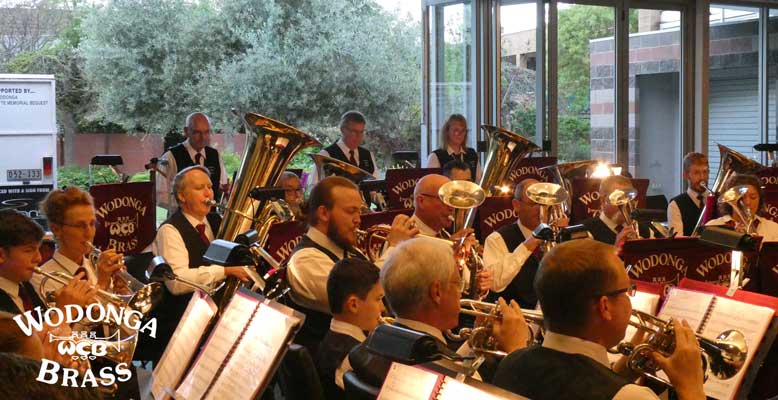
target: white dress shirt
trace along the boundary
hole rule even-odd
[[[441,165],[436,153],[433,152],[429,154],[426,165],[427,168],[442,168],[443,166]],[[480,160],[476,160],[476,176],[472,178],[474,178],[474,182],[480,182],[483,173],[481,165]],[[459,152],[456,151],[449,146],[447,148],[447,153],[451,156],[458,156],[461,154],[463,160],[466,152],[466,148],[462,147]]]
[[[606,216],[604,212],[599,212],[599,219],[613,232],[618,236],[617,227],[621,226]],[[649,238],[653,238],[654,234],[652,230],[649,229]],[[640,238],[642,238],[639,231],[634,233]]]
[[[564,335],[547,330],[542,347],[569,354],[576,354],[588,357],[608,368],[610,367],[606,348],[602,345],[575,337]],[[624,386],[614,395],[613,400],[635,400],[648,399],[657,400],[660,398],[649,388],[633,384],[629,384]]]
[[[522,242],[511,252],[508,248],[502,236],[498,231],[493,231],[486,239],[484,243],[484,248],[483,259],[485,267],[491,269],[493,276],[493,283],[492,290],[496,292],[502,292],[519,273],[527,260],[534,253]],[[516,220],[522,235],[526,238],[532,237],[532,231]]]
[[[668,227],[673,229],[679,236],[683,236],[684,228],[681,212],[676,201],[671,201],[668,205],[667,211]],[[688,188],[686,192],[693,202],[698,208],[702,208],[705,196],[707,192],[703,193],[699,193],[689,188]],[[698,201],[698,196],[702,194],[703,196],[703,202]]]
[[[291,289],[290,294],[293,301],[301,306],[325,313],[330,314],[326,285],[329,274],[334,264],[333,260],[326,254],[315,248],[310,247],[296,251],[291,257],[288,263],[287,276]],[[332,253],[339,259],[344,259],[345,250],[332,241],[327,235],[312,226],[306,233],[309,238]]]
[[[441,330],[426,323],[420,321],[403,318],[395,318],[395,323],[410,328],[410,329],[430,335],[443,343],[447,343]],[[445,359],[441,359],[434,362],[434,363],[455,371],[463,368],[462,362],[453,362]],[[473,353],[466,340],[459,348],[456,353],[462,356],[472,356]],[[472,378],[480,381],[482,379],[479,373],[476,370],[472,377]]]
[[[410,218],[418,229],[420,234],[434,237],[439,235],[440,232],[435,230],[430,227],[425,223],[417,216],[414,213]]]
[[[778,241],[778,223],[760,216],[757,216],[759,223],[756,229],[756,235],[763,237],[762,242],[774,242]],[[708,221],[705,226],[725,225],[727,222],[732,220],[731,215],[725,215],[725,216]]]
[[[172,211],[176,206],[176,202],[172,195],[174,177],[179,171],[175,158],[170,151],[166,151],[159,159],[159,169],[165,173],[166,177],[159,176],[156,180],[156,196],[157,202],[160,207],[164,207]],[[219,162],[221,173],[219,183],[223,185],[228,183],[227,173],[223,161],[223,157],[219,156]],[[188,139],[182,143],[194,163],[196,157],[197,151],[192,147]],[[202,155],[202,166],[205,162],[205,148],[198,153]]]
[[[46,272],[62,272],[74,276],[79,268],[85,268],[87,281],[93,286],[97,286],[97,278],[96,269],[87,257],[83,257],[82,262],[78,264],[61,253],[58,248],[50,259],[39,268]],[[41,298],[45,299],[45,294],[51,291],[58,290],[64,286],[52,279],[48,279],[44,288],[43,293],[38,293]],[[33,274],[32,278],[30,282],[35,290],[39,292],[40,284],[44,278],[41,274]]]
[[[220,281],[225,278],[224,267],[220,266],[200,266],[196,268],[189,268],[189,254],[185,243],[178,229],[171,224],[163,224],[159,229],[152,246],[153,254],[163,256],[175,274],[183,278],[205,285]],[[195,288],[174,280],[169,280],[164,283],[173,294],[178,295],[193,292]],[[205,235],[210,241],[214,241],[214,234],[206,218],[200,221],[184,212],[183,214],[187,221],[194,227],[200,224],[205,224]]]
[[[342,138],[341,138],[335,143],[341,150],[347,158],[349,158],[351,149],[347,147]],[[372,175],[377,179],[379,179],[378,168],[373,151],[369,151],[370,155],[374,168]],[[318,172],[317,168],[313,168],[313,172],[311,175],[311,185],[315,184],[319,181]],[[358,164],[361,162],[358,149],[353,149],[355,158]],[[332,157],[331,156],[328,151],[323,149],[316,154]],[[357,165],[360,168],[364,169],[367,166]]]
[[[360,328],[352,324],[332,318],[330,325],[330,330],[337,333],[350,336],[361,343],[367,339],[364,333]],[[345,372],[352,370],[352,368],[347,354],[342,361],[340,365],[335,372],[335,382],[338,387],[345,390],[343,379]]]
[[[11,281],[4,277],[0,277],[0,289],[8,295],[12,300],[19,310],[23,313],[25,310],[22,299],[19,296],[19,291],[20,283]],[[34,286],[36,291],[38,287],[34,285]]]

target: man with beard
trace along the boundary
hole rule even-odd
[[[685,193],[680,194],[672,199],[667,207],[668,226],[673,228],[679,235],[687,236],[691,236],[694,228],[701,214],[705,202],[707,191],[703,186],[707,181],[709,170],[708,159],[704,154],[691,152],[684,157],[683,164],[683,177],[688,182],[688,187]]]
[[[365,255],[355,248],[356,240],[356,230],[361,223],[360,212],[362,205],[362,198],[356,185],[346,178],[331,176],[320,181],[311,191],[308,214],[309,229],[295,248],[288,263],[287,279],[291,289],[290,296],[294,307],[306,314],[305,324],[296,338],[297,342],[307,347],[315,352],[316,345],[328,331],[331,317],[326,284],[330,272],[337,261],[350,257],[362,259],[366,259]],[[408,216],[398,215],[394,220],[388,238],[389,248],[417,234],[419,229],[414,228]],[[379,269],[384,261],[380,259],[375,262]]]

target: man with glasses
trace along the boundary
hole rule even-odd
[[[377,179],[378,177],[378,170],[374,154],[369,150],[361,146],[366,130],[366,118],[361,112],[353,110],[345,113],[341,116],[339,127],[342,136],[339,140],[319,152],[318,154],[331,157],[356,166],[370,173]],[[312,177],[312,183],[316,183],[320,178],[315,170]]]
[[[303,191],[299,177],[295,173],[288,171],[284,171],[279,179],[279,184],[284,190],[284,199],[287,204],[294,215],[296,219],[304,219],[303,206]]]
[[[209,118],[204,113],[196,112],[189,115],[186,119],[186,124],[184,131],[185,141],[169,149],[160,159],[161,170],[164,174],[161,179],[157,179],[157,200],[158,206],[168,209],[170,213],[174,212],[177,206],[175,199],[172,195],[173,179],[179,171],[194,165],[201,165],[208,170],[214,193],[214,197],[218,202],[221,198],[221,192],[229,192],[229,182],[223,161],[216,149],[210,146],[211,133],[211,124]]]
[[[538,301],[533,288],[534,279],[542,256],[540,244],[544,241],[533,237],[533,231],[540,223],[540,207],[526,195],[526,188],[539,181],[532,179],[524,179],[516,185],[512,202],[513,211],[519,216],[515,224],[508,224],[493,232],[486,238],[484,246],[484,264],[494,274],[493,297],[498,295],[508,299],[515,299],[522,308],[534,309]]]
[[[583,239],[563,243],[553,248],[542,260],[534,285],[544,316],[545,334],[543,344],[512,353],[500,363],[493,384],[518,394],[534,399],[659,399],[650,389],[633,384],[637,377],[624,377],[611,369],[606,349],[614,347],[624,339],[632,309],[630,298],[635,289],[612,246],[590,239]],[[672,320],[675,327],[675,350],[668,358],[653,352],[651,356],[666,373],[681,400],[705,399],[700,351],[694,333],[686,321]]]

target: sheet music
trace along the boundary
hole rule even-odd
[[[293,326],[300,321],[295,317],[289,316],[263,303],[254,316],[230,359],[208,395],[206,399],[253,399],[258,389],[268,383],[270,373],[275,365],[280,362],[279,356],[282,350],[286,345]]]
[[[441,375],[419,368],[397,363],[393,363],[391,366],[377,399],[378,400],[426,400],[435,399],[436,390],[442,379]]]
[[[658,315],[661,318],[667,320],[673,317],[679,319],[685,319],[692,328],[696,332],[704,318],[712,300],[714,295],[706,293],[680,289],[675,287],[670,289],[665,302]]]
[[[187,399],[200,399],[205,393],[215,377],[236,341],[240,336],[259,304],[257,300],[237,292],[233,297],[219,321],[209,337],[203,349],[185,378],[177,389],[177,394]]]
[[[722,332],[732,329],[738,330],[745,336],[748,349],[748,355],[744,366],[737,375],[727,380],[720,380],[711,374],[704,386],[706,394],[711,397],[722,400],[733,399],[736,395],[744,376],[765,333],[771,320],[773,313],[772,309],[729,299],[724,297],[717,297],[713,311],[702,332],[702,336],[709,339],[714,339]]]
[[[444,381],[438,393],[437,400],[473,400],[477,399],[490,400],[498,400],[501,398],[469,385],[468,385],[450,377],[445,377]]]
[[[630,298],[633,309],[648,313],[654,315],[656,314],[659,304],[660,296],[656,294],[645,292],[637,291],[634,297]],[[627,328],[623,341],[630,341],[638,330],[630,325]],[[611,363],[615,363],[623,355],[608,353],[608,358]]]
[[[153,373],[152,395],[158,400],[171,398],[170,391],[177,386],[196,350],[197,345],[211,319],[215,315],[217,308],[213,301],[202,292],[196,291],[192,297],[184,314]]]

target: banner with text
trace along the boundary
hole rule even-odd
[[[572,203],[571,224],[577,224],[586,219],[597,215],[600,209],[600,202],[599,187],[602,180],[597,178],[591,179],[577,178],[572,181]],[[649,179],[632,179],[632,184],[638,192],[637,200],[639,209],[645,207],[646,201],[646,195],[649,183]]]
[[[425,168],[423,169],[390,169],[386,171],[387,196],[387,204],[390,209],[400,209],[413,208],[413,193],[417,181],[422,177],[429,174],[442,174],[442,168]]]
[[[114,183],[97,185],[90,187],[90,193],[94,199],[94,205],[97,216],[97,224],[94,245],[103,250],[112,248],[121,253],[139,253],[154,240],[156,232],[156,209],[153,199],[153,187],[151,182],[136,182],[132,183]]]

